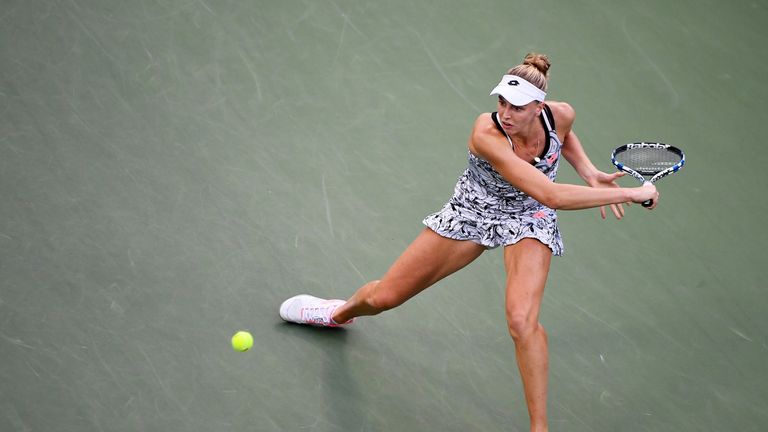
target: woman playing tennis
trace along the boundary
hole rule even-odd
[[[280,306],[280,315],[285,321],[321,326],[335,326],[351,323],[355,317],[375,315],[398,306],[436,282],[466,266],[488,249],[503,246],[506,276],[506,316],[508,329],[515,345],[516,358],[522,380],[531,423],[531,431],[547,431],[546,409],[548,364],[547,336],[539,320],[539,312],[552,255],[562,255],[563,246],[557,222],[555,209],[572,210],[598,207],[605,219],[605,205],[610,205],[615,216],[620,219],[625,213],[621,203],[653,200],[654,208],[660,198],[653,185],[621,189],[614,181],[624,173],[607,174],[596,169],[585,153],[572,128],[576,112],[565,102],[545,101],[550,62],[544,54],[528,54],[522,63],[508,71],[490,94],[498,96],[497,112],[481,114],[475,121],[469,140],[468,168],[458,180],[452,197],[441,210],[423,219],[426,227],[380,280],[371,281],[357,290],[349,300],[327,300],[301,294],[287,300]],[[562,155],[589,186],[553,183]]]

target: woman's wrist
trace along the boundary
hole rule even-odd
[[[592,168],[594,169],[585,170],[585,172],[581,173],[581,176],[587,185],[594,187],[597,185],[599,172],[596,169]]]
[[[641,191],[640,187],[634,187],[632,188],[626,188],[623,190],[627,191],[627,198],[626,202],[640,202],[639,197],[641,193]]]

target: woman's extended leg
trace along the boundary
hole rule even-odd
[[[342,323],[359,316],[374,315],[398,306],[436,282],[466,266],[483,253],[484,247],[471,241],[452,240],[441,236],[426,227],[396,261],[381,280],[372,281],[359,288],[345,304],[337,308],[332,317],[335,322]]]
[[[505,265],[507,273],[506,300],[506,314],[509,332],[514,341],[517,361],[522,380],[531,423],[531,431],[540,432],[548,430],[547,419],[547,391],[548,357],[547,336],[543,327],[539,322],[539,313],[545,285],[550,266],[552,251],[536,239],[524,239],[514,245],[507,246],[504,253]]]

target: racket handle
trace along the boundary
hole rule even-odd
[[[647,208],[652,206],[653,204],[653,200],[651,199],[652,200],[648,200],[641,203],[642,206]],[[643,186],[652,184],[652,182],[646,181],[645,181],[643,185]]]

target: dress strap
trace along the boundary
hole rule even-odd
[[[543,122],[548,132],[556,132],[554,117],[550,107],[545,104],[543,109],[542,116]]]

